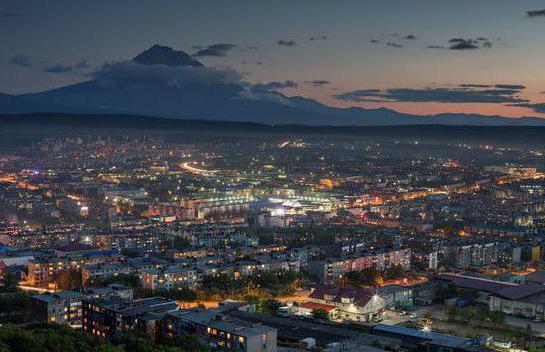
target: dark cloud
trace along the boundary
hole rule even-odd
[[[328,38],[327,36],[323,35],[319,36],[313,36],[309,38],[309,41],[322,40],[327,40]]]
[[[21,67],[26,68],[31,68],[32,64],[32,61],[28,56],[24,55],[14,55],[9,59],[8,63],[13,66]]]
[[[194,56],[201,57],[209,56],[218,57],[223,57],[227,56],[228,52],[234,48],[238,46],[234,44],[223,43],[219,43],[217,44],[213,44],[203,48],[198,51],[194,54]]]
[[[481,37],[476,39],[468,38],[453,38],[448,41],[450,50],[473,50],[483,48],[492,48],[492,43],[485,38]]]
[[[292,47],[297,45],[296,41],[283,39],[277,41],[277,44],[281,46],[285,46]]]
[[[123,61],[121,62],[104,64],[90,75],[102,83],[107,84],[136,84],[140,85],[145,84],[164,84],[175,87],[193,83],[210,85],[219,84],[233,84],[240,83],[241,79],[241,75],[235,70],[224,70],[211,67],[199,66],[191,66],[187,65],[183,66],[147,65],[140,64],[133,61]]]
[[[444,46],[438,45],[427,45],[426,48],[431,49],[444,49]]]
[[[305,81],[305,83],[310,84],[313,86],[317,87],[322,86],[328,85],[332,82],[325,80],[313,80],[309,81]]]
[[[387,41],[386,46],[396,48],[403,48],[403,45],[399,44],[395,42],[388,42]]]
[[[455,38],[453,38],[448,41],[450,45],[449,49],[454,50],[468,50],[479,49],[479,45],[478,44],[475,40],[471,39]]]
[[[266,102],[271,102],[275,103],[289,106],[293,106],[293,105],[290,99],[279,93],[274,91],[265,91],[245,90],[247,89],[240,91],[238,98],[243,99],[259,101]]]
[[[411,34],[410,34],[406,36],[402,39],[409,40],[415,40],[417,39],[415,35]]]
[[[493,86],[496,88],[518,90],[522,90],[526,88],[524,85],[510,84],[497,84]]]
[[[58,64],[48,65],[44,66],[43,69],[45,72],[52,73],[64,73],[71,72],[73,68],[72,66],[68,66],[60,63],[56,63]]]
[[[535,10],[527,11],[526,13],[528,17],[541,17],[545,16],[545,9],[541,10]]]
[[[19,17],[19,14],[18,13],[10,12],[3,12],[1,15],[1,17],[8,18],[14,18]]]
[[[251,87],[251,90],[257,92],[265,92],[277,90],[287,88],[294,88],[298,87],[298,86],[297,82],[291,80],[288,80],[284,81],[273,81],[265,83],[260,83],[256,84]]]
[[[532,109],[534,112],[539,113],[545,113],[545,103],[522,103],[518,104],[512,104],[509,106],[514,106],[527,108]]]
[[[64,73],[81,73],[81,71],[91,68],[87,60],[84,59],[72,65],[68,65],[60,63],[53,64],[44,66],[42,71],[49,73],[61,74]]]
[[[91,67],[90,66],[87,60],[83,59],[74,65],[74,68],[79,70],[83,69],[87,69]]]
[[[263,64],[262,61],[257,61],[252,64],[254,64],[259,66]],[[242,62],[243,65],[251,64],[252,63],[245,60],[243,61]]]
[[[428,102],[451,103],[525,103],[529,101],[518,97],[521,90],[520,86],[516,85],[516,89],[500,88],[486,88],[488,85],[481,87],[475,84],[466,84],[451,88],[431,88],[429,87],[421,89],[401,88],[356,90],[333,96],[336,98],[344,101],[361,102]]]
[[[380,41],[376,39],[371,39],[370,42],[376,44],[376,43],[380,43]]]
[[[466,88],[489,88],[493,87],[493,85],[485,84],[460,84],[459,87]]]

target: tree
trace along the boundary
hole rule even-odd
[[[456,320],[460,312],[459,308],[458,308],[455,306],[449,306],[447,309],[447,313],[449,321],[450,320]]]
[[[105,279],[90,279],[85,285],[92,286],[105,286],[114,283],[133,288],[139,288],[142,286],[141,281],[138,275],[134,274],[122,274]]]
[[[348,281],[350,283],[357,286],[374,286],[379,278],[379,274],[376,268],[374,266],[367,268],[360,271],[351,271],[346,274],[346,278]]]
[[[2,292],[14,292],[18,290],[19,279],[18,279],[16,275],[10,272],[5,272],[2,277],[1,282],[2,287],[1,288]]]
[[[320,320],[323,320],[328,321],[330,318],[329,314],[326,310],[322,309],[313,309],[311,313],[313,318]]]
[[[232,295],[236,293],[242,292],[242,283],[235,280],[231,277],[225,274],[221,274],[217,275],[210,275],[204,276],[201,284],[201,288],[203,291],[207,299],[210,299],[212,295],[217,295],[222,297]]]
[[[525,335],[528,337],[532,337],[533,335],[533,331],[530,323],[527,323],[525,330]]]
[[[488,321],[488,314],[489,312],[487,308],[483,307],[481,307],[477,312],[476,316],[477,320],[482,321]]]
[[[165,346],[181,348],[188,351],[195,352],[200,352],[209,351],[209,349],[201,344],[198,339],[196,335],[183,335],[179,336],[171,336],[173,337],[163,336],[160,340],[160,344]]]
[[[442,302],[443,300],[455,297],[458,293],[458,289],[453,284],[449,283],[447,285],[443,284],[440,284],[436,287],[435,292],[434,301],[438,302]]]
[[[466,299],[473,300],[477,299],[479,296],[479,294],[477,290],[473,289],[460,289],[458,292],[461,297]]]
[[[140,254],[138,250],[133,248],[124,248],[121,250],[121,254],[129,258],[135,258],[140,257]]]
[[[272,299],[267,299],[259,303],[259,309],[258,311],[263,314],[274,315],[276,315],[278,310],[282,305],[278,300]]]
[[[297,273],[290,271],[260,271],[255,273],[255,274],[245,278],[248,285],[261,288],[269,291],[273,295],[292,295],[296,288],[299,279]]]
[[[385,273],[385,277],[388,279],[394,279],[399,278],[403,276],[405,271],[402,265],[398,264],[395,264],[388,268]]]
[[[172,244],[173,248],[179,250],[184,250],[190,247],[191,246],[191,242],[187,239],[183,237],[179,236],[175,236]]]
[[[248,296],[244,296],[244,301],[250,304],[253,304],[257,306],[259,303],[259,297],[252,295],[246,295]]]
[[[4,295],[0,295],[0,313],[0,323],[23,323],[31,319],[31,315],[33,310],[33,302],[30,294],[23,291]]]
[[[18,351],[33,352],[122,352],[126,351],[143,352],[179,352],[192,351],[201,352],[207,350],[205,346],[199,344],[195,337],[191,336],[161,340],[158,344],[154,344],[145,336],[141,336],[135,333],[119,334],[109,342],[78,332],[63,325],[53,324],[37,324],[24,328],[16,327],[12,325],[0,326],[0,352]]]
[[[489,312],[488,316],[490,321],[493,322],[495,329],[496,324],[500,324],[504,322],[505,320],[505,315],[503,312],[499,311],[489,311]]]
[[[466,321],[469,321],[473,319],[475,315],[472,307],[464,307],[461,312],[463,317]]]
[[[156,290],[154,291],[150,290],[146,290],[145,296],[149,297],[160,296],[165,298],[170,299],[181,301],[192,301],[196,300],[197,296],[194,291],[187,287],[180,287],[175,289],[165,290]]]
[[[56,278],[57,287],[62,290],[71,290],[83,287],[82,286],[82,277],[81,270],[71,269],[59,272]]]

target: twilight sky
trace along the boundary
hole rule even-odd
[[[101,0],[86,1],[68,0],[2,0],[0,7],[0,92],[14,94],[40,91],[86,80],[105,63],[129,59],[157,42],[190,53],[206,65],[234,68],[249,82],[267,84],[287,95],[303,95],[336,106],[388,107],[402,112],[424,114],[459,112],[513,116],[545,116],[545,17],[545,1],[525,0],[285,0],[265,1],[219,0],[173,1]]]

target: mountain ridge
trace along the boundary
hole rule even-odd
[[[224,70],[206,66],[183,51],[156,44],[136,56],[131,60],[104,65],[94,73],[93,79],[78,83],[41,92],[16,95],[0,94],[0,113],[40,113],[44,112],[61,113],[126,114],[154,116],[179,119],[199,119],[255,122],[274,125],[281,124],[297,124],[315,126],[419,125],[428,124],[467,125],[510,125],[545,126],[545,119],[534,117],[511,118],[470,114],[411,115],[384,108],[366,109],[359,107],[339,108],[326,105],[312,99],[298,96],[289,97],[273,90],[258,90],[242,80],[239,74],[232,70]]]

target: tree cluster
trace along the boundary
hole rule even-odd
[[[20,351],[31,352],[127,352],[183,352],[190,351],[203,352],[207,349],[198,343],[195,337],[189,336],[162,339],[159,344],[153,344],[145,337],[134,334],[121,334],[108,341],[78,332],[65,326],[53,324],[39,324],[23,328],[8,325],[0,327],[0,352],[16,352]]]

